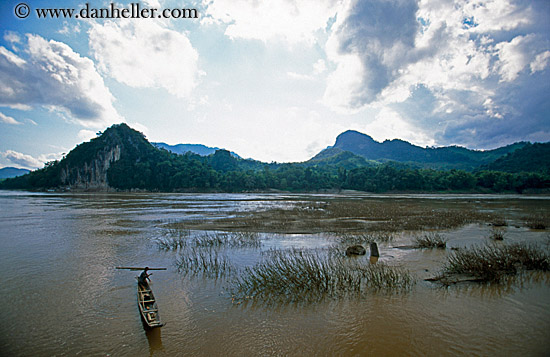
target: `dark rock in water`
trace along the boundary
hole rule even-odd
[[[346,256],[357,255],[365,255],[366,253],[366,249],[361,245],[353,245],[355,246],[351,246],[346,249]]]
[[[371,244],[370,242],[370,253],[371,257],[379,257],[379,251],[376,242],[372,242]]]

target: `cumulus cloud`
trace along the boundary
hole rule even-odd
[[[197,84],[201,73],[198,68],[198,53],[193,47],[186,35],[166,28],[154,21],[138,21],[125,20],[117,22],[109,21],[102,24],[97,23],[93,24],[89,32],[89,45],[94,57],[102,71],[119,82],[135,88],[163,88],[173,95],[182,98],[189,97]]]
[[[6,115],[1,112],[0,113],[0,121],[6,124],[14,125],[18,125],[23,124],[12,117]]]
[[[11,31],[6,31],[4,35],[4,40],[5,40],[12,43],[21,43],[21,38],[19,34],[15,32]]]
[[[337,69],[331,76],[325,98],[329,100],[336,106],[346,106],[353,110],[367,103],[373,102],[379,93],[393,81],[399,74],[398,70],[418,56],[415,52],[415,37],[418,27],[418,23],[416,19],[417,3],[410,1],[383,1],[348,1],[347,6],[339,16],[327,45],[327,54],[330,60],[337,64]],[[341,85],[337,83],[339,78],[346,78],[351,74],[357,77],[346,83],[349,88],[346,92],[334,92],[340,89]]]
[[[263,41],[276,40],[286,41],[293,44],[301,42],[311,43],[315,42],[315,33],[326,28],[330,18],[334,17],[340,4],[339,0],[303,0],[299,1],[279,0],[258,1],[254,0],[203,0],[206,10],[203,16],[203,23],[222,23],[227,24],[225,34],[231,38],[254,39]]]
[[[374,121],[370,122],[360,130],[368,134],[374,139],[378,141],[383,141],[386,139],[400,139],[409,141],[422,146],[429,146],[434,145],[435,142],[433,138],[425,132],[416,127],[406,120],[397,112],[389,108],[383,108],[376,116]]]
[[[550,51],[546,51],[537,55],[534,61],[530,63],[530,68],[532,73],[545,70],[549,65],[550,61]]]
[[[444,0],[422,0],[418,2],[399,0],[383,0],[373,1],[347,0],[334,25],[325,47],[327,58],[334,66],[328,76],[323,102],[337,112],[358,112],[366,108],[392,108],[404,121],[430,135],[439,145],[455,143],[477,147],[508,143],[530,137],[550,139],[549,132],[547,94],[549,90],[550,76],[548,69],[550,58],[549,26],[547,21],[550,5],[544,1],[491,0],[451,2]],[[430,142],[421,137],[416,142]]]
[[[35,169],[43,167],[44,163],[38,159],[26,154],[20,153],[12,150],[8,150],[5,152],[1,153],[3,157],[9,161],[13,166],[31,169]]]
[[[86,127],[102,127],[123,120],[113,106],[114,99],[109,90],[96,70],[94,64],[91,60],[76,53],[66,44],[52,40],[48,41],[37,35],[26,35],[27,41],[25,45],[24,58],[3,47],[0,48],[0,105],[20,109],[29,109],[36,106],[42,106],[61,113],[71,119]]]

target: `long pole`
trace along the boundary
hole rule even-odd
[[[120,269],[135,270],[143,270],[146,268],[144,267],[116,267],[116,269]],[[148,268],[148,270],[167,270],[167,268]]]

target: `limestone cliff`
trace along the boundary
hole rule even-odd
[[[97,157],[88,162],[84,162],[81,166],[76,166],[70,167],[67,165],[61,168],[60,176],[61,184],[64,186],[72,189],[101,190],[109,189],[109,186],[107,178],[107,172],[111,165],[113,163],[119,160],[121,155],[121,145],[117,145],[110,148],[106,148],[102,151],[97,153]]]

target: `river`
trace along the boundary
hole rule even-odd
[[[408,240],[406,233],[393,242],[380,245],[381,260],[407,267],[419,278],[411,291],[395,293],[373,293],[361,298],[327,299],[317,303],[268,305],[256,302],[234,303],[231,298],[231,281],[181,275],[174,266],[178,252],[158,249],[155,240],[166,235],[167,225],[187,221],[212,223],[241,213],[284,206],[290,202],[302,201],[320,202],[331,199],[331,195],[106,193],[83,194],[37,193],[0,191],[0,270],[2,274],[0,354],[4,356],[149,356],[245,356],[268,355],[317,356],[409,355],[416,356],[470,355],[489,356],[542,356],[550,354],[550,278],[547,273],[535,274],[524,280],[502,284],[466,284],[444,288],[422,280],[438,272],[449,250],[411,250],[395,248]],[[530,230],[517,222],[531,210],[550,211],[549,197],[503,196],[386,195],[376,196],[358,195],[340,195],[338,199],[390,201],[405,200],[415,206],[478,203],[479,209],[502,213],[512,221],[507,228],[506,241],[533,241],[542,246],[549,239],[547,231]],[[278,233],[262,232],[262,249],[244,248],[228,252],[239,265],[250,265],[261,256],[261,251],[276,248],[329,247],[334,238],[330,234]],[[118,266],[166,267],[167,271],[153,271],[152,284],[165,326],[152,332],[144,331],[137,309],[135,276],[140,272],[114,269]],[[483,224],[469,224],[445,231],[449,248],[483,240],[489,228]]]

